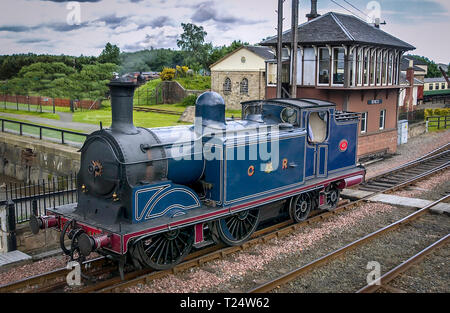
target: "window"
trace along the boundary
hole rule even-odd
[[[329,84],[329,75],[330,61],[330,57],[328,48],[319,48],[319,78],[318,83],[321,84]]]
[[[240,94],[248,94],[248,79],[244,78],[243,78],[240,84]]]
[[[367,129],[367,121],[368,113],[366,112],[362,113],[361,114],[361,133],[366,133]]]
[[[366,87],[369,83],[369,49],[366,49],[366,51],[364,54],[364,67],[363,72],[364,70],[363,77],[363,83]]]
[[[439,90],[439,83],[436,83],[435,86],[436,88],[434,89]]]
[[[387,71],[387,52],[383,53],[382,64],[382,80],[381,84],[384,85],[388,84],[387,83],[386,77]]]
[[[389,52],[388,67],[388,81],[389,85],[392,85],[393,79],[393,56],[392,52]]]
[[[357,59],[357,85],[362,85],[362,84],[363,78],[362,80],[363,72],[363,50],[361,47],[359,50],[358,48]]]
[[[355,82],[356,74],[356,52],[357,48],[356,50],[355,48],[350,57],[349,63],[351,64],[350,71],[350,77],[351,81],[350,85],[353,86],[357,85],[356,84]]]
[[[228,94],[231,93],[231,82],[230,78],[227,77],[225,80],[224,84],[223,85],[223,90],[224,94]]]
[[[445,83],[441,83],[441,89],[447,89],[445,87]]]
[[[267,63],[267,85],[270,86],[276,86],[277,80],[277,64],[275,63]]]
[[[433,90],[433,84],[429,84],[429,90]]]
[[[380,112],[379,129],[383,129],[385,128],[385,124],[386,110],[384,109],[380,111]]]
[[[344,48],[333,48],[333,84],[343,84],[344,82],[344,69],[345,59],[344,61],[345,53]]]
[[[376,57],[376,53],[374,50],[371,54],[370,63],[370,71],[369,69],[370,77],[370,85],[372,85],[372,87],[375,83],[375,69]]]
[[[381,65],[382,53],[380,50],[377,54],[376,67],[376,85],[380,85],[381,81]]]
[[[309,116],[308,127],[308,141],[314,143],[321,143],[325,141],[327,137],[328,116],[328,112],[321,111],[323,112],[311,112]]]

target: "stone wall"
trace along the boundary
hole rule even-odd
[[[46,179],[51,176],[63,176],[78,172],[80,165],[80,154],[76,148],[28,137],[15,135],[7,133],[2,133],[0,140],[0,173],[26,182],[33,181],[40,179]]]
[[[416,137],[426,133],[427,129],[426,128],[426,122],[424,121],[422,122],[411,124],[408,125],[408,138]]]
[[[177,81],[162,81],[158,86],[158,92],[160,92],[162,96],[163,103],[168,104],[172,104],[181,102],[184,98],[192,94],[199,95],[205,91],[198,90],[187,90],[180,85]]]
[[[241,109],[241,102],[252,100],[265,99],[265,72],[253,71],[211,71],[211,90],[220,94],[225,99],[226,109]],[[248,78],[248,94],[240,94],[240,83],[244,78]],[[227,76],[231,81],[231,92],[226,94],[223,92],[223,85]]]

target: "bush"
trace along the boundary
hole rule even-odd
[[[161,71],[160,76],[161,80],[166,81],[170,81],[174,79],[175,77],[176,70],[172,68],[170,68],[164,67],[162,73]]]
[[[187,107],[188,106],[195,106],[197,98],[197,95],[193,94],[191,94],[183,99],[182,104],[183,105]]]
[[[450,115],[450,108],[437,108],[435,109],[425,109],[425,118],[431,116],[446,116]]]

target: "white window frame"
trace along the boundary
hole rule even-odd
[[[380,126],[379,124],[379,129],[381,130],[385,129],[386,113],[386,109],[382,109],[381,111],[380,109],[380,118],[379,122],[382,121],[382,125]]]
[[[370,86],[375,86],[376,84],[376,63],[377,49],[373,49],[375,50],[371,51],[371,57],[370,61],[372,65],[373,63],[373,70],[371,74],[370,75],[370,81],[369,79]],[[369,68],[370,70],[370,65]]]
[[[363,79],[362,74],[363,76],[364,56],[364,48],[359,48],[357,52],[357,69],[358,75],[357,86],[363,86]]]
[[[362,112],[361,115],[361,117],[360,133],[365,134],[363,133],[367,133],[367,124],[368,116],[368,112]],[[364,125],[364,129],[361,129],[361,127]],[[363,122],[364,120],[364,123]]]
[[[334,51],[337,50],[341,49],[344,50],[344,75],[345,73],[345,48],[341,47],[333,47],[331,50],[332,54],[331,52],[332,59],[331,57],[331,72],[329,76],[330,76],[331,84],[333,86],[342,86],[344,85],[344,81],[343,83],[335,83],[334,80],[334,66],[335,64]],[[344,80],[345,82],[345,78],[344,76]]]
[[[369,86],[370,82],[370,50],[371,49],[368,48],[364,49],[363,58],[363,75],[365,69],[367,71],[363,78],[363,82],[364,86]],[[365,59],[367,56],[367,62],[365,65]],[[366,79],[366,83],[364,83],[364,79]]]
[[[352,73],[351,82],[351,86],[356,86],[356,81],[357,57],[357,52],[358,48],[354,48],[351,55],[352,55]]]
[[[272,65],[276,65],[276,62],[266,62],[266,86],[273,87],[277,86],[276,85],[277,78],[276,80],[277,71],[275,69],[275,83],[270,84],[269,81],[269,76],[270,78],[269,71],[269,66]]]
[[[327,83],[321,83],[320,80],[320,71],[321,53],[320,55],[321,50],[327,50],[329,55],[328,60],[329,63],[330,61],[330,49],[327,47],[319,47],[317,51],[317,85],[320,86],[329,86],[332,81],[332,69],[329,69],[333,66],[332,65],[333,62],[331,60],[331,67],[329,64],[328,69],[328,74],[329,82]]]

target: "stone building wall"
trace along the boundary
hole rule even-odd
[[[265,99],[265,72],[257,71],[211,71],[211,90],[220,94],[225,99],[226,109],[241,109],[241,102],[252,100]],[[248,94],[240,94],[240,83],[244,78],[248,78]],[[231,92],[226,94],[224,92],[224,83],[227,76],[231,81]]]

